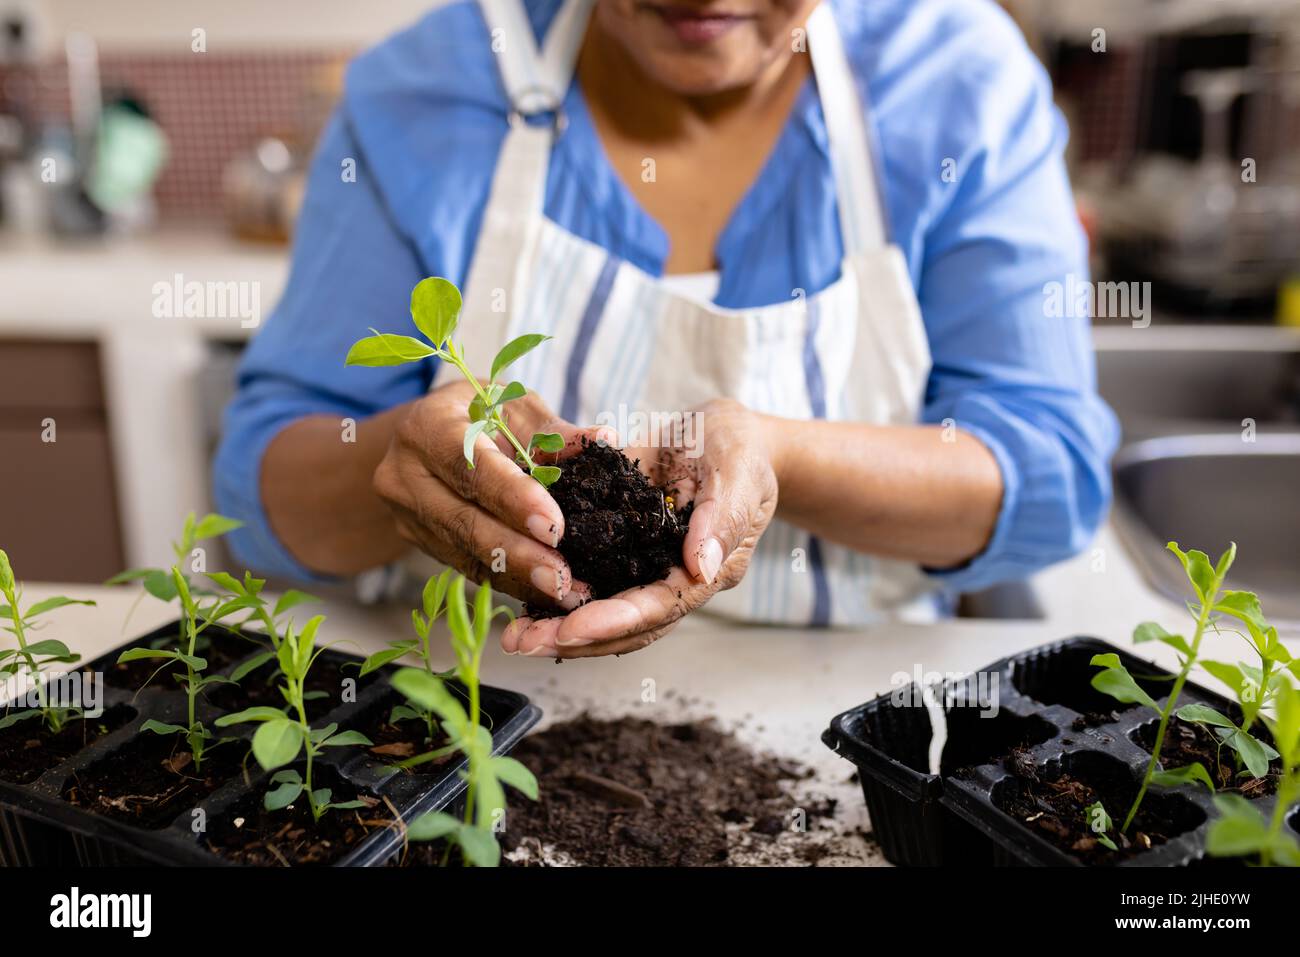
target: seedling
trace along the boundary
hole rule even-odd
[[[1156,712],[1160,718],[1149,762],[1140,787],[1119,831],[1124,834],[1132,823],[1150,786],[1169,787],[1196,781],[1214,791],[1214,779],[1199,761],[1167,771],[1159,768],[1160,755],[1168,725],[1173,716],[1209,729],[1222,745],[1236,752],[1249,774],[1257,779],[1267,775],[1270,761],[1277,757],[1277,752],[1247,731],[1259,707],[1254,708],[1240,726],[1214,709],[1202,704],[1177,705],[1190,672],[1199,664],[1198,654],[1206,628],[1217,628],[1214,616],[1221,613],[1244,621],[1264,635],[1270,630],[1279,655],[1287,654],[1276,641],[1276,631],[1264,623],[1255,594],[1222,589],[1236,555],[1236,545],[1231,545],[1214,566],[1205,553],[1195,550],[1184,552],[1172,541],[1166,547],[1178,557],[1199,602],[1187,604],[1196,621],[1191,640],[1168,632],[1155,622],[1144,622],[1134,631],[1133,642],[1159,641],[1177,650],[1181,664],[1163,709],[1133,678],[1115,654],[1095,655],[1091,663],[1104,669],[1092,678],[1092,686],[1124,703],[1142,704]]]
[[[468,405],[470,424],[464,435],[463,451],[470,468],[474,467],[474,447],[479,436],[504,436],[514,449],[517,461],[543,486],[548,487],[560,477],[558,467],[537,464],[532,455],[533,451],[559,452],[565,442],[559,433],[536,433],[525,447],[508,427],[504,412],[506,404],[527,394],[525,386],[516,380],[503,385],[495,379],[513,363],[551,337],[538,334],[523,334],[503,346],[493,360],[487,384],[481,384],[469,367],[463,350],[452,341],[462,305],[461,295],[455,285],[443,278],[431,277],[421,281],[412,291],[410,311],[414,324],[427,341],[410,336],[376,333],[353,344],[345,361],[346,365],[379,367],[399,365],[435,357],[454,366],[473,388],[475,395]]]
[[[467,768],[457,773],[467,782],[464,816],[462,820],[444,812],[431,812],[409,823],[408,839],[418,841],[444,839],[449,854],[452,846],[459,846],[464,862],[476,866],[497,866],[501,855],[495,832],[504,824],[506,801],[504,785],[510,785],[536,801],[538,792],[536,779],[524,765],[509,756],[494,755],[492,733],[480,724],[480,663],[492,622],[497,615],[511,615],[504,606],[493,607],[491,587],[483,583],[475,596],[472,620],[465,592],[465,577],[456,575],[446,592],[446,611],[456,663],[453,672],[468,695],[468,712],[441,677],[424,668],[405,668],[395,673],[391,684],[409,700],[413,707],[437,714],[450,743],[432,754],[439,756],[458,751],[467,758]]]
[[[1089,828],[1094,832],[1099,843],[1113,851],[1117,851],[1118,847],[1108,833],[1113,828],[1113,821],[1106,811],[1102,802],[1098,801],[1084,809]]]
[[[306,794],[313,820],[318,821],[329,809],[340,810],[367,806],[363,800],[332,802],[331,788],[315,788],[313,784],[314,759],[327,747],[373,744],[365,735],[357,731],[339,731],[336,722],[314,730],[307,718],[305,684],[311,666],[324,649],[315,647],[316,636],[324,617],[316,615],[296,635],[291,622],[286,628],[279,645],[277,656],[284,679],[281,691],[287,704],[286,709],[258,706],[218,718],[215,723],[219,727],[251,722],[261,723],[252,739],[252,753],[264,770],[271,771],[289,764],[305,752],[305,777],[292,767],[279,771],[271,778],[272,789],[264,796],[264,807],[271,812],[288,807],[301,795]]]
[[[1300,844],[1286,826],[1286,816],[1300,797],[1300,692],[1288,681],[1278,687],[1274,695],[1277,716],[1267,719],[1282,765],[1273,814],[1267,819],[1249,801],[1237,794],[1219,794],[1213,799],[1220,815],[1211,825],[1207,834],[1206,851],[1213,856],[1257,856],[1262,865],[1300,866]]]
[[[452,571],[448,569],[428,580],[423,591],[422,609],[412,609],[412,618],[416,638],[391,643],[388,647],[368,657],[361,666],[360,675],[364,676],[404,656],[414,655],[420,659],[425,670],[432,676],[446,677],[455,674],[450,671],[441,674],[435,667],[430,644],[430,632],[433,625],[444,613]],[[432,741],[436,737],[438,716],[433,710],[414,704],[395,706],[390,714],[390,724],[403,720],[420,719],[426,724],[427,740]],[[399,766],[407,768],[438,759],[453,749],[440,752],[429,752],[404,761]]]
[[[76,604],[93,606],[95,602],[55,596],[43,600],[21,610],[22,589],[16,581],[8,555],[0,548],[0,592],[5,602],[0,608],[0,621],[10,621],[4,628],[16,637],[17,647],[0,649],[0,677],[9,678],[23,672],[33,682],[38,707],[15,711],[0,718],[0,729],[40,716],[48,730],[57,735],[68,722],[82,716],[79,708],[54,706],[49,702],[47,690],[40,674],[41,666],[53,663],[75,663],[81,657],[71,652],[63,642],[52,639],[29,642],[27,633],[40,627],[39,617],[60,607]]]
[[[213,625],[241,610],[252,607],[251,599],[246,596],[229,597],[216,594],[206,606],[199,604],[203,595],[192,589],[190,579],[180,568],[188,560],[198,565],[203,554],[195,549],[197,542],[216,537],[240,526],[238,521],[212,514],[198,521],[192,513],[186,519],[180,541],[172,545],[178,562],[169,569],[134,569],[115,576],[110,583],[139,580],[149,594],[163,601],[179,600],[182,613],[180,644],[174,648],[159,646],[128,649],[117,658],[118,663],[147,659],[161,659],[162,663],[145,684],[163,670],[179,663],[186,671],[174,676],[184,689],[187,697],[187,725],[180,725],[149,719],[140,728],[162,735],[185,734],[196,771],[200,769],[205,752],[220,744],[198,718],[196,705],[199,694],[212,684],[233,682],[231,677],[204,674],[208,661],[197,654],[207,643],[205,632]]]

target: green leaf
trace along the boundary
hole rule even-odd
[[[144,589],[152,596],[164,602],[170,602],[176,599],[179,593],[174,577],[170,571],[158,570],[151,570],[144,575],[142,582]]]
[[[400,365],[417,361],[435,354],[435,349],[412,337],[388,334],[364,338],[351,347],[344,364],[350,366],[384,367]]]
[[[25,619],[31,619],[52,610],[70,605],[96,606],[94,600],[82,600],[72,599],[60,596],[56,596],[41,601],[28,608],[25,614]]]
[[[477,788],[475,794],[476,820],[480,828],[490,829],[498,819],[498,811],[503,815],[506,807],[506,796],[500,781],[489,769],[488,773],[480,774],[476,780]]]
[[[443,812],[434,811],[423,815],[411,821],[407,826],[407,838],[412,841],[426,841],[435,840],[457,832],[462,827],[462,822],[456,818]]]
[[[167,735],[179,733],[189,733],[189,728],[180,725],[158,721],[153,719],[148,719],[141,724],[140,731],[150,731],[160,735]]]
[[[412,291],[410,305],[411,316],[417,328],[435,345],[441,345],[448,340],[455,331],[462,306],[462,297],[456,286],[445,278],[429,277],[420,281]]]
[[[51,655],[61,660],[70,661],[78,660],[80,656],[72,653],[63,642],[52,639],[45,639],[28,645],[28,653],[33,656],[42,655]]]
[[[1118,847],[1110,837],[1105,834],[1099,834],[1097,837],[1098,842],[1112,851],[1117,851]]]
[[[226,591],[234,595],[246,595],[246,589],[243,583],[238,579],[226,572],[206,573],[207,578]]]
[[[481,397],[476,395],[470,401],[468,408],[468,415],[471,422],[477,422],[487,419],[487,407]]]
[[[1124,703],[1136,703],[1145,705],[1158,712],[1159,708],[1154,699],[1138,685],[1120,661],[1117,655],[1109,653],[1096,655],[1091,659],[1091,664],[1100,666],[1106,669],[1093,676],[1091,684],[1095,689]]]
[[[15,591],[15,579],[10,560],[6,552],[0,548],[0,592],[9,593]]]
[[[500,849],[491,830],[478,827],[462,826],[457,833],[457,842],[461,848],[468,863],[478,867],[496,867],[500,859]]]
[[[477,590],[474,603],[474,627],[475,649],[482,649],[485,645],[492,619],[492,588],[488,582],[484,581]]]
[[[304,740],[303,731],[300,725],[287,719],[281,714],[277,720],[270,720],[260,726],[252,739],[252,751],[259,764],[265,769],[269,770],[287,764],[295,759],[301,749]]]
[[[495,380],[499,374],[515,361],[552,337],[538,334],[526,334],[518,337],[503,346],[494,359],[491,368],[490,379]]]
[[[373,742],[365,735],[359,731],[349,730],[334,735],[321,742],[321,746],[326,747],[353,746],[372,746]]]
[[[1204,784],[1212,793],[1215,789],[1214,783],[1206,768],[1199,762],[1192,763],[1175,769],[1155,771],[1151,777],[1151,783],[1160,787],[1176,787],[1187,783],[1198,782]]]
[[[187,664],[193,671],[203,671],[207,666],[206,659],[195,656],[190,656],[175,650],[148,648],[133,648],[123,652],[116,661],[120,664],[143,659],[172,659]]]
[[[395,644],[371,655],[362,664],[359,675],[364,676],[379,669],[392,662],[406,655],[416,647],[416,642],[404,642],[399,644]]]
[[[229,532],[243,527],[244,522],[214,513],[210,513],[199,520],[194,529],[194,541],[200,541],[219,537]]]
[[[530,475],[544,487],[548,487],[560,478],[561,474],[561,470],[556,466],[535,465],[530,470]]]
[[[275,788],[267,791],[264,797],[264,806],[266,810],[271,811],[281,810],[294,802],[303,793],[304,785],[295,770],[293,779],[285,779],[279,782]]]
[[[391,709],[389,717],[389,723],[395,723],[403,720],[420,719],[425,716],[408,706],[404,705],[396,705]]]
[[[490,759],[489,766],[493,774],[504,783],[516,789],[532,800],[538,800],[538,783],[532,772],[524,765],[516,759],[502,755]]]
[[[484,420],[471,423],[466,430],[463,441],[463,454],[470,468],[474,468],[474,450],[477,439],[488,427],[490,423]]]
[[[1231,720],[1214,709],[1204,704],[1192,703],[1183,706],[1177,709],[1176,714],[1179,718],[1185,721],[1212,725],[1222,727],[1235,729],[1236,725]]]
[[[283,594],[275,605],[272,617],[278,618],[293,608],[303,604],[320,603],[321,599],[315,596],[296,589],[290,589]]]
[[[563,436],[559,433],[537,433],[532,436],[529,445],[530,450],[535,448],[547,453],[556,453],[562,450],[565,444]]]
[[[1207,673],[1220,680],[1232,690],[1239,699],[1246,680],[1244,674],[1239,666],[1231,663],[1208,660],[1203,660],[1198,663]]]
[[[139,568],[126,570],[117,574],[106,580],[104,584],[110,586],[129,582],[141,579],[152,573],[156,573],[160,571],[159,569],[147,568]]]
[[[237,724],[251,722],[266,722],[286,719],[284,711],[268,706],[254,706],[234,713],[223,715],[217,718],[214,723],[216,727],[225,727]]]
[[[1176,542],[1169,542],[1166,547],[1177,556],[1202,603],[1208,601],[1215,586],[1216,572],[1205,553],[1197,550],[1182,551]]]
[[[1268,774],[1270,759],[1269,748],[1247,732],[1233,728],[1232,732],[1221,735],[1224,742],[1240,756],[1247,769],[1254,778],[1263,778]]]
[[[414,704],[435,713],[458,728],[464,726],[468,721],[468,717],[459,701],[450,693],[443,682],[422,669],[404,668],[396,672],[391,680],[391,685]]]
[[[1265,636],[1270,626],[1265,618],[1257,594],[1245,591],[1225,591],[1216,601],[1213,610],[1229,615],[1245,623],[1257,646],[1263,650]]]
[[[266,651],[246,660],[231,672],[230,678],[233,682],[237,683],[276,657],[276,653],[272,651]]]
[[[495,404],[499,407],[508,402],[527,396],[527,389],[523,384],[517,381],[511,381],[502,391]]]
[[[1276,716],[1272,726],[1274,740],[1279,750],[1286,758],[1288,764],[1295,765],[1300,764],[1300,691],[1287,683],[1279,688],[1275,704]]]
[[[334,802],[325,804],[324,810],[345,810],[366,807],[367,803],[359,798],[344,802]]]
[[[1191,648],[1183,637],[1169,633],[1157,623],[1148,621],[1141,624],[1135,629],[1132,637],[1135,644],[1156,640],[1173,647],[1189,658],[1192,654]]]
[[[1206,844],[1207,852],[1213,856],[1239,856],[1257,853],[1267,846],[1270,839],[1268,824],[1260,813],[1240,795],[1232,794],[1215,795],[1214,802],[1220,816],[1212,822],[1207,833]]]
[[[446,596],[450,583],[451,569],[447,569],[438,575],[432,577],[427,581],[423,591],[422,604],[424,612],[430,622],[434,620],[442,613]]]

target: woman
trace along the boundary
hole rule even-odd
[[[1106,510],[1115,423],[1096,393],[1086,320],[1047,318],[1044,284],[1085,276],[1086,252],[1061,160],[1064,132],[1045,76],[1008,19],[990,1],[905,0],[454,0],[352,64],[344,98],[316,155],[286,296],[246,357],[215,472],[220,508],[248,522],[235,547],[254,567],[302,578],[349,575],[394,561],[412,546],[528,601],[559,603],[570,615],[513,624],[501,638],[507,653],[575,657],[634,651],[666,633],[683,614],[702,606],[748,621],[849,625],[936,607],[954,593],[1024,576],[1083,547]],[[511,372],[536,391],[510,406],[513,431],[560,430],[571,440],[612,410],[692,411],[702,454],[674,462],[693,477],[696,505],[680,568],[663,584],[592,603],[555,548],[564,520],[548,494],[482,438],[475,471],[461,459],[468,393],[452,371],[425,366],[344,370],[343,355],[369,327],[404,330],[410,289],[425,275],[446,275],[466,290],[459,337],[480,362],[521,331],[556,336]]]

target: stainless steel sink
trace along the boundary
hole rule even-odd
[[[1180,603],[1190,596],[1182,569],[1163,546],[1172,539],[1185,548],[1197,548],[1217,557],[1231,540],[1238,544],[1238,557],[1232,577],[1234,586],[1257,592],[1268,617],[1288,630],[1300,629],[1300,433],[1263,434],[1246,443],[1239,434],[1226,434],[1170,436],[1145,440],[1124,448],[1115,459],[1115,514],[1120,534],[1152,587]]]

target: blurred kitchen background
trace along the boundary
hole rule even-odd
[[[208,508],[208,463],[239,351],[254,329],[237,314],[158,317],[158,282],[232,284],[232,296],[255,289],[262,318],[270,314],[286,278],[288,249],[311,148],[337,96],[349,56],[419,17],[431,0],[358,4],[347,0],[0,0],[0,539],[28,580],[100,581],[125,566],[171,562],[168,543],[185,512]],[[1151,289],[1140,322],[1128,310],[1099,309],[1095,324],[1101,387],[1124,421],[1127,445],[1117,460],[1117,526],[1150,584],[1167,589],[1156,554],[1169,536],[1217,549],[1233,537],[1242,545],[1242,574],[1273,597],[1274,616],[1300,620],[1300,275],[1300,0],[1005,0],[1050,73],[1072,130],[1070,161],[1081,218],[1092,239],[1094,279]],[[1032,589],[967,605],[977,613],[1033,616]]]

